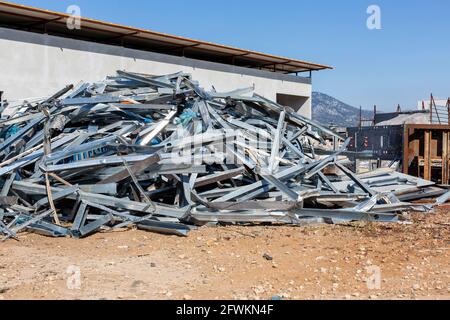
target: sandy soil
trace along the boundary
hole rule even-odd
[[[285,299],[450,299],[450,208],[442,208],[438,213],[429,215],[413,214],[413,224],[350,224],[342,226],[320,225],[301,227],[276,226],[201,228],[193,232],[186,238],[167,236],[133,230],[122,232],[97,234],[86,239],[53,239],[31,234],[21,234],[19,242],[12,240],[0,244],[0,299],[259,299],[266,300],[278,295]],[[381,273],[377,284],[377,267]],[[76,278],[79,269],[80,283]]]

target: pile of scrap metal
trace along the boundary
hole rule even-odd
[[[75,87],[69,86],[49,98],[2,103],[0,126],[0,233],[3,239],[16,238],[19,232],[26,231],[54,237],[65,236],[84,237],[99,231],[109,231],[131,227],[168,234],[185,235],[194,227],[209,224],[254,224],[258,223],[299,224],[315,221],[335,222],[361,220],[386,222],[397,221],[399,214],[405,210],[428,211],[432,207],[403,202],[446,193],[429,182],[389,171],[379,171],[361,176],[356,175],[346,167],[346,140],[337,151],[326,151],[312,141],[323,142],[320,132],[342,139],[331,130],[255,93],[253,87],[225,93],[205,92],[188,74],[180,73],[162,76],[154,76],[118,71],[116,75],[97,83],[83,83]]]

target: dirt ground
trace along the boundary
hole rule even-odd
[[[167,236],[132,230],[124,232],[97,234],[86,239],[52,239],[33,234],[20,234],[20,242],[13,240],[0,244],[0,299],[253,299],[267,300],[277,296],[286,299],[450,299],[450,208],[441,208],[437,214],[413,214],[413,224],[378,224],[318,225],[302,227],[265,226],[249,227],[205,227],[193,232],[186,238]]]

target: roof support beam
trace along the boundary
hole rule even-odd
[[[122,39],[125,37],[133,36],[139,34],[139,32],[134,32],[126,34],[122,34],[112,37],[103,39],[106,41]]]
[[[148,30],[133,28],[86,18],[82,18],[83,27],[82,31],[72,32],[64,28],[65,20],[69,18],[68,14],[8,3],[0,3],[0,20],[7,20],[1,25],[27,30],[23,24],[28,24],[28,28],[32,28],[38,25],[44,25],[44,32],[57,36],[63,36],[87,41],[106,42],[120,39],[123,47],[125,37],[130,37],[130,41],[125,41],[130,48],[147,51],[178,55],[177,50],[181,50],[182,57],[190,54],[184,50],[191,48],[194,51],[191,58],[196,58],[196,52],[202,53],[198,59],[227,64],[243,66],[247,65],[251,68],[258,68],[281,73],[289,73],[298,72],[303,64],[306,70],[314,70],[331,69],[331,67],[299,60],[289,60],[285,58],[263,53],[236,48],[172,35],[164,34]],[[238,57],[246,57],[241,62]],[[279,65],[286,65],[286,68],[280,68]],[[278,64],[272,60],[281,60]],[[134,44],[131,38],[137,39]],[[29,31],[42,32],[34,29]],[[268,70],[267,66],[274,66]],[[10,16],[6,19],[1,19],[6,16]]]

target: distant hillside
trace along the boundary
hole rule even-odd
[[[313,119],[323,124],[328,126],[332,125],[346,127],[350,127],[357,126],[359,122],[359,108],[353,107],[330,96],[319,92],[313,92],[312,99]],[[363,118],[367,119],[369,118],[373,118],[373,112],[369,111],[363,110]]]

